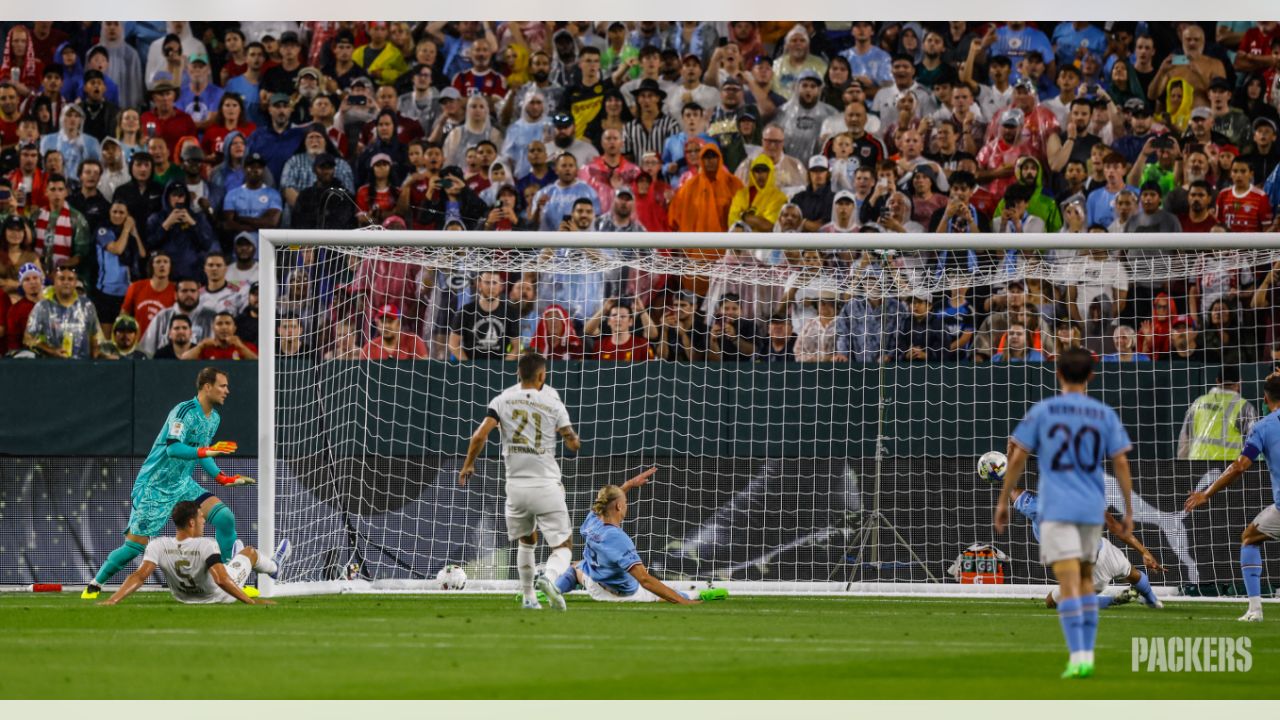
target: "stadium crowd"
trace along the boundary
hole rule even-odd
[[[1280,201],[1280,24],[1273,22],[1176,23],[618,22],[110,22],[5,24],[0,76],[0,318],[9,355],[66,358],[251,359],[257,357],[258,233],[261,229],[382,227],[439,230],[794,233],[1275,232]],[[936,276],[1021,260],[1023,251],[853,254],[803,251],[804,238],[780,238],[773,252],[698,252],[697,260],[850,274],[850,293],[814,292],[798,282],[775,286],[637,271],[459,274],[388,261],[283,251],[278,353],[315,359],[503,358],[531,346],[553,356],[613,360],[910,361],[944,359],[1032,363],[1081,342],[1106,360],[1267,361],[1280,355],[1273,293],[1280,265],[1240,269],[1201,262],[1191,274],[1169,279],[1131,270],[1167,255],[1158,251],[1056,253],[1062,283],[1034,280],[883,299],[858,291],[854,279],[890,265]]]

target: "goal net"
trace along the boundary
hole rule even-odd
[[[558,455],[572,523],[580,525],[598,488],[656,465],[655,481],[635,492],[626,528],[650,571],[670,582],[733,584],[760,591],[1035,592],[1048,583],[1028,521],[1015,512],[1009,533],[995,536],[991,514],[999,488],[976,476],[976,459],[987,450],[1005,450],[1008,436],[1030,405],[1057,392],[1051,358],[1064,347],[1083,344],[1100,362],[1090,392],[1117,409],[1131,437],[1136,534],[1166,570],[1151,580],[1181,594],[1234,594],[1239,588],[1237,533],[1271,499],[1268,481],[1256,470],[1193,516],[1181,511],[1186,494],[1211,482],[1236,453],[1249,422],[1266,412],[1259,386],[1279,356],[1274,296],[1280,252],[1268,249],[1160,250],[1164,237],[1137,244],[1092,236],[1093,249],[1033,248],[1020,239],[986,236],[984,249],[927,249],[938,237],[803,236],[772,249],[751,249],[750,236],[722,236],[719,250],[679,237],[634,236],[636,246],[668,241],[676,248],[623,248],[618,234],[551,235],[530,238],[485,234],[492,247],[457,247],[459,234],[372,232],[275,235],[274,288],[264,288],[262,381],[263,467],[259,543],[288,536],[296,550],[274,592],[430,588],[443,565],[461,564],[477,590],[515,587],[515,553],[504,524],[503,467],[495,432],[466,488],[456,482],[469,440],[496,394],[516,382],[514,357],[532,347],[550,358],[548,381],[563,397],[584,448]],[[1190,409],[1210,391],[1219,413]],[[1109,501],[1121,508],[1116,481],[1108,474]],[[1280,577],[1274,558],[1264,577]],[[1037,486],[1033,464],[1025,486]]]

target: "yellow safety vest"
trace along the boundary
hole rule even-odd
[[[1237,419],[1248,403],[1236,393],[1214,389],[1197,399],[1193,407],[1192,433],[1188,458],[1194,460],[1232,461],[1239,457],[1243,449],[1244,439],[1237,426]]]

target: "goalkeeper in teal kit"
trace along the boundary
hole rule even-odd
[[[197,463],[222,486],[236,486],[255,483],[251,477],[223,474],[212,458],[232,453],[237,449],[234,442],[212,442],[220,423],[219,408],[230,394],[227,373],[211,368],[203,368],[197,376],[197,397],[174,406],[142,467],[131,491],[132,508],[123,544],[111,553],[93,581],[82,593],[82,599],[96,599],[103,585],[142,554],[150,538],[159,535],[167,522],[174,506],[180,501],[193,501],[198,503],[207,523],[212,526],[224,564],[233,557],[237,538],[234,513],[215,496],[192,479],[192,473]]]

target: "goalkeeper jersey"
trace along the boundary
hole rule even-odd
[[[509,485],[530,486],[543,486],[560,482],[561,475],[555,454],[558,431],[571,425],[568,413],[556,390],[545,384],[537,389],[522,388],[518,385],[508,388],[489,404],[487,415],[499,423],[506,481]]]
[[[220,424],[220,415],[215,408],[206,417],[197,398],[179,404],[172,409],[141,468],[131,495],[135,507],[153,503],[172,506],[180,499],[185,483],[191,476],[197,459],[188,460],[169,457],[167,451],[169,445],[176,442],[198,448],[210,446]]]

